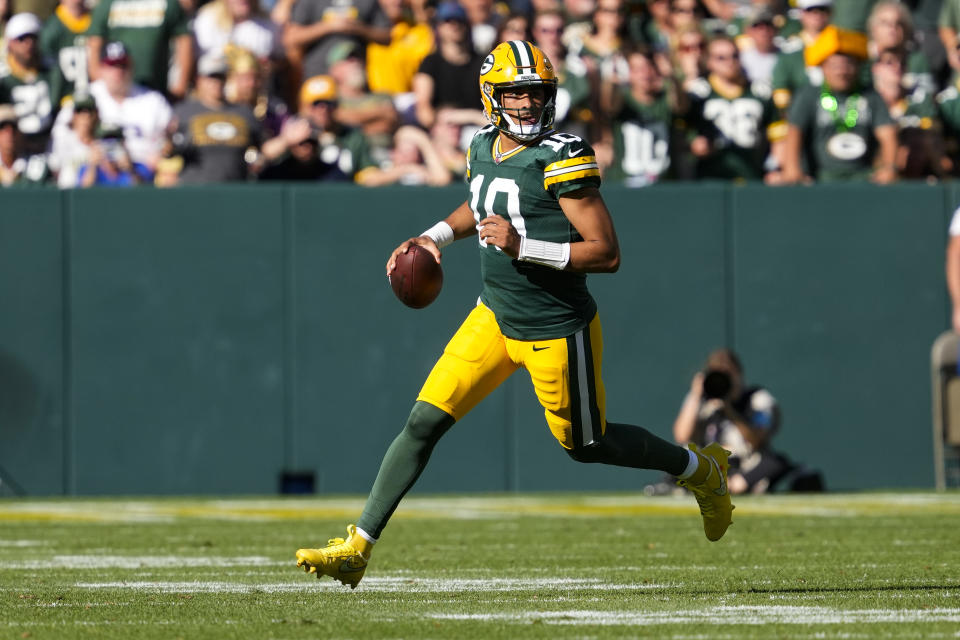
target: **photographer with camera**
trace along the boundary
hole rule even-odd
[[[806,469],[790,461],[787,457],[771,448],[770,443],[780,426],[781,416],[776,400],[768,390],[760,386],[744,386],[743,368],[739,358],[732,350],[724,348],[712,352],[708,357],[704,369],[694,376],[688,393],[674,423],[674,437],[678,443],[692,442],[702,446],[715,441],[731,452],[728,486],[732,493],[764,493],[772,490],[783,480],[789,490],[822,490],[822,481],[818,473]]]

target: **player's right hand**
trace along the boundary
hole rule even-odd
[[[431,253],[438,264],[441,262],[441,251],[433,240],[426,236],[419,236],[408,239],[395,249],[391,254],[386,265],[386,273],[389,278],[396,267],[396,260],[398,255],[405,253],[409,250],[410,246],[415,244],[423,247]]]

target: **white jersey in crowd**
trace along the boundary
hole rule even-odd
[[[110,95],[102,80],[91,83],[90,92],[96,102],[100,121],[104,127],[112,127],[122,129],[127,150],[132,160],[152,167],[164,145],[166,132],[172,117],[171,107],[161,93],[136,85],[131,86],[128,96],[119,102]],[[72,108],[66,121],[72,116]]]

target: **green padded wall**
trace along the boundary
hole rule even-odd
[[[283,470],[315,472],[319,492],[367,492],[385,448],[400,428],[423,379],[480,291],[474,242],[460,242],[444,252],[445,286],[438,301],[426,310],[409,310],[394,300],[383,271],[386,258],[396,244],[432,224],[465,199],[466,189],[251,186],[183,190],[0,191],[0,465],[31,494],[274,493]],[[955,187],[853,185],[779,189],[712,184],[675,184],[640,190],[604,188],[623,248],[621,271],[589,277],[605,328],[604,374],[610,419],[640,424],[667,438],[690,379],[710,349],[729,343],[744,356],[748,380],[765,383],[781,401],[785,418],[778,444],[795,457],[823,469],[831,488],[911,487],[931,485],[929,347],[948,322],[942,260],[948,218],[960,195]],[[443,439],[417,491],[636,489],[656,474],[574,464],[550,436],[527,375],[520,371]]]
[[[749,378],[766,383],[781,402],[785,422],[777,442],[798,459],[829,470],[828,483],[839,488],[885,484],[897,486],[928,486],[932,481],[930,427],[929,348],[945,326],[943,193],[918,185],[887,189],[826,186],[816,189],[794,188],[779,190],[754,187],[734,189],[734,284],[735,342],[743,357]],[[881,461],[883,480],[870,478],[869,460]]]
[[[8,478],[0,478],[40,494],[58,494],[67,491],[66,474],[69,468],[69,416],[65,406],[64,370],[67,356],[63,339],[67,309],[64,304],[63,219],[60,194],[55,191],[0,191],[0,467]]]
[[[284,363],[282,318],[284,283],[281,192],[274,188],[243,188],[227,190],[117,191],[78,191],[71,194],[70,370],[73,422],[72,490],[79,494],[131,493],[262,492],[274,489],[276,472],[282,461]]]

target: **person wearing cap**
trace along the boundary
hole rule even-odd
[[[262,150],[265,158],[271,162],[282,156],[305,128],[312,128],[318,140],[320,158],[328,164],[335,165],[349,178],[362,185],[370,175],[379,172],[378,163],[372,153],[370,142],[360,129],[342,127],[334,117],[338,106],[338,88],[333,77],[321,75],[308,79],[301,88],[299,99],[299,117],[286,122],[280,136],[264,143]]]
[[[192,95],[174,108],[175,132],[173,136],[174,145],[184,158],[184,166],[179,178],[182,184],[199,184],[243,181],[250,177],[249,165],[257,159],[262,136],[260,125],[249,106],[229,103],[225,100],[224,89],[228,67],[224,56],[208,54],[198,60],[196,88]]]
[[[350,41],[364,49],[368,43],[389,44],[391,22],[380,7],[378,0],[298,0],[293,8],[290,21],[284,33],[283,40],[291,60],[302,60],[302,77],[306,78],[329,73],[329,53],[336,45]]]
[[[100,62],[105,44],[117,40],[124,44],[132,61],[133,78],[136,83],[177,99],[183,98],[189,87],[189,81],[194,65],[193,36],[189,29],[187,15],[178,0],[99,0],[92,14],[87,45],[89,71],[92,81],[100,78]],[[174,78],[170,79],[171,41],[173,45],[173,60]]]
[[[479,89],[475,77],[481,66],[483,58],[474,52],[465,10],[455,0],[444,0],[437,8],[434,16],[436,45],[436,50],[425,58],[413,80],[416,119],[422,127],[428,129],[433,125],[436,109],[443,106],[479,112],[481,104]]]
[[[710,74],[691,85],[688,124],[694,136],[690,143],[690,151],[696,158],[696,177],[702,179],[762,180],[765,176],[765,161],[771,144],[776,138],[776,113],[767,84],[761,83],[750,83],[744,75],[735,42],[727,36],[716,36],[707,44],[707,67]]]
[[[95,101],[100,121],[104,127],[123,131],[125,147],[134,164],[142,165],[153,171],[166,143],[167,130],[172,114],[170,106],[164,96],[158,92],[134,83],[131,58],[122,42],[108,42],[103,48],[100,63],[100,78],[91,83],[89,92]],[[53,130],[54,140],[69,131],[75,105],[70,101],[65,101]]]
[[[89,76],[87,67],[86,48],[87,31],[90,24],[91,16],[84,0],[61,0],[53,14],[45,21],[39,38],[40,50],[47,59],[56,61],[63,80],[63,95],[76,93],[83,94],[89,93]]]
[[[784,113],[789,106],[792,98],[800,89],[810,85],[820,85],[824,79],[820,67],[807,65],[804,55],[805,49],[815,41],[830,22],[834,0],[797,0],[796,5],[800,12],[801,31],[781,45],[781,52],[772,73],[773,101]]]
[[[764,82],[768,84],[772,83],[773,71],[779,56],[780,50],[776,44],[777,28],[777,16],[767,5],[761,4],[752,8],[744,21],[745,34],[737,38],[737,44],[740,51],[740,59],[745,73],[751,82]]]
[[[73,94],[68,110],[72,115],[69,122],[69,129],[62,132],[56,130],[49,158],[49,165],[57,180],[58,187],[66,189],[80,186],[79,174],[81,169],[88,164],[97,142],[97,133],[99,118],[95,100],[88,94]]]
[[[788,114],[788,130],[784,146],[782,179],[787,183],[804,181],[807,175],[819,181],[868,180],[883,184],[896,180],[897,130],[883,101],[876,91],[861,85],[859,65],[867,58],[867,40],[863,34],[839,29],[831,24],[805,52],[807,64],[821,66],[824,78],[822,85],[806,87],[796,95]]]
[[[10,104],[0,104],[0,188],[31,186],[43,184],[49,178],[49,171],[45,155],[30,153],[23,145],[23,136],[18,127],[18,118],[14,106]]]
[[[62,93],[60,76],[57,70],[47,67],[41,59],[38,40],[42,26],[39,19],[31,13],[20,13],[11,17],[4,30],[8,50],[5,68],[0,73],[0,103],[13,104],[17,112],[19,129],[23,136],[23,145],[33,153],[40,153],[46,150],[50,133]]]

